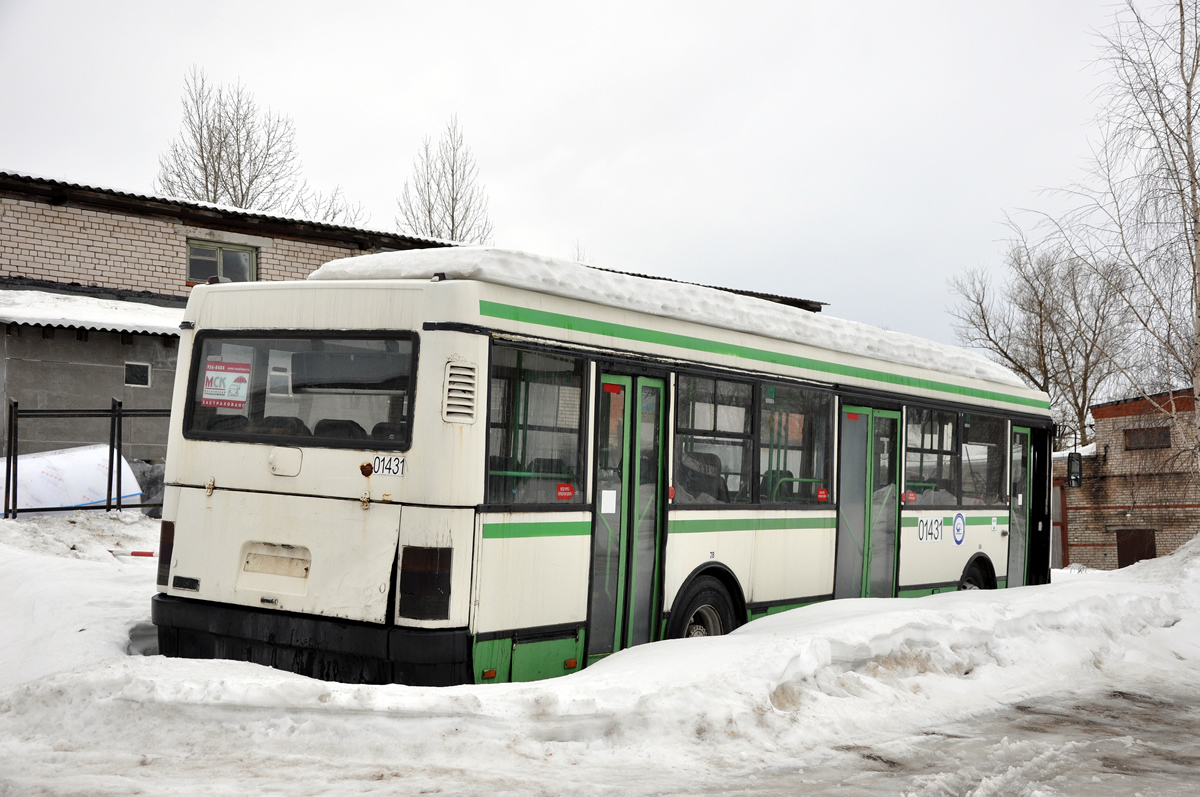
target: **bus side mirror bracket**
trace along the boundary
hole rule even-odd
[[[1077,488],[1081,486],[1083,481],[1082,466],[1082,455],[1078,452],[1070,452],[1067,456],[1067,472],[1066,487]]]

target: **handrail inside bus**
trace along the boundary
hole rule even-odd
[[[775,480],[774,486],[771,492],[770,499],[773,501],[777,499],[777,494],[780,487],[788,483],[811,483],[821,484],[825,479],[808,477],[782,477]]]
[[[498,471],[488,470],[488,476],[510,476],[521,477],[544,478],[574,478],[573,474],[565,473],[554,473],[523,471]]]

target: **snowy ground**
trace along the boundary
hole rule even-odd
[[[157,560],[119,555],[157,545],[157,524],[133,513],[0,522],[0,794],[275,794],[705,794],[996,795],[1195,794],[1200,750],[1200,540],[1171,556],[1112,573],[1057,573],[1053,585],[996,592],[957,593],[913,600],[846,600],[766,618],[723,638],[664,642],[626,651],[574,676],[539,683],[439,689],[329,684],[239,662],[173,660],[141,655]]]

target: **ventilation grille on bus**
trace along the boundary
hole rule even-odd
[[[473,423],[475,419],[476,385],[476,365],[453,361],[447,363],[445,378],[445,390],[442,415],[444,422]]]

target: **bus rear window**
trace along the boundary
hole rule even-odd
[[[315,446],[407,450],[410,444],[412,383],[415,372],[415,342],[412,336],[362,337],[331,335],[323,337],[277,336],[261,338],[207,335],[198,340],[191,381],[194,387],[184,424],[188,437]]]

